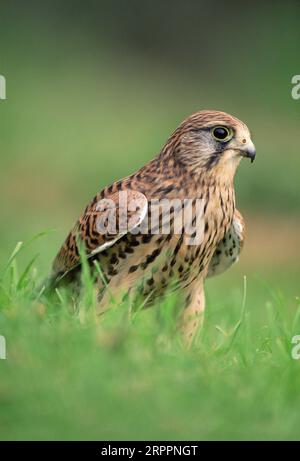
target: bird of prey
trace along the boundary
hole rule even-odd
[[[235,207],[234,176],[241,159],[248,156],[253,162],[256,152],[248,128],[243,122],[224,112],[212,110],[202,110],[186,118],[169,138],[159,154],[136,172],[111,184],[98,193],[87,207],[69,234],[54,261],[51,278],[54,283],[76,284],[80,275],[81,265],[79,242],[83,242],[90,267],[100,267],[101,271],[96,278],[97,296],[97,309],[100,314],[110,305],[111,296],[120,303],[124,294],[144,296],[145,304],[151,304],[159,297],[167,295],[170,290],[178,290],[181,296],[182,304],[180,327],[185,341],[189,344],[202,321],[205,306],[204,283],[206,278],[223,272],[237,260],[243,245],[245,228],[243,218]],[[165,217],[161,205],[161,201],[172,204],[168,211],[169,228],[166,233],[163,227]],[[182,210],[187,202],[191,211],[182,220]],[[158,218],[154,227],[149,225],[154,209]],[[201,212],[201,221],[196,220],[196,208],[199,201]],[[124,217],[128,227],[121,224]],[[109,220],[115,225],[109,228]],[[195,239],[197,229],[200,237]]]

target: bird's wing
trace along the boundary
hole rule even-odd
[[[112,193],[107,193],[107,188],[94,199],[77,222],[65,241],[54,261],[53,268],[52,277],[60,279],[68,272],[80,264],[80,253],[78,247],[79,240],[83,242],[87,258],[89,258],[103,251],[112,245],[126,234],[139,226],[142,222],[147,214],[148,204],[147,198],[143,193],[132,190],[119,191]]]
[[[233,264],[238,261],[239,255],[243,247],[245,239],[245,223],[241,213],[236,209],[231,227],[224,237],[219,243],[213,256],[210,262],[207,276],[209,277],[217,275],[227,270]]]

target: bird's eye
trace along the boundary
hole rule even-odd
[[[212,129],[212,134],[213,136],[217,141],[226,142],[230,140],[232,138],[233,134],[232,130],[226,127],[222,126],[217,126]]]

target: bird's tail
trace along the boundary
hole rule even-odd
[[[41,283],[39,287],[39,292],[44,295],[46,294],[46,295],[51,293],[54,292],[57,285],[57,278],[54,274],[50,274],[52,275],[47,276]]]

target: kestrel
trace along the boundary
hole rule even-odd
[[[159,297],[164,296],[171,290],[178,290],[182,300],[181,327],[185,341],[189,344],[202,321],[205,306],[204,285],[206,277],[221,273],[237,260],[244,241],[244,220],[235,207],[234,175],[242,157],[248,157],[253,161],[256,154],[247,126],[235,117],[220,111],[202,110],[185,119],[167,141],[160,154],[136,172],[104,188],[89,204],[67,237],[53,264],[52,283],[74,284],[80,278],[81,264],[78,246],[79,240],[83,242],[90,267],[98,271],[96,281],[98,305],[97,309],[100,314],[109,306],[112,296],[118,304],[126,293],[145,297],[145,304],[150,304]],[[155,212],[158,217],[153,227],[151,219]],[[162,204],[171,204],[166,215]],[[170,228],[165,233],[165,220]],[[189,211],[182,218],[184,207]]]

